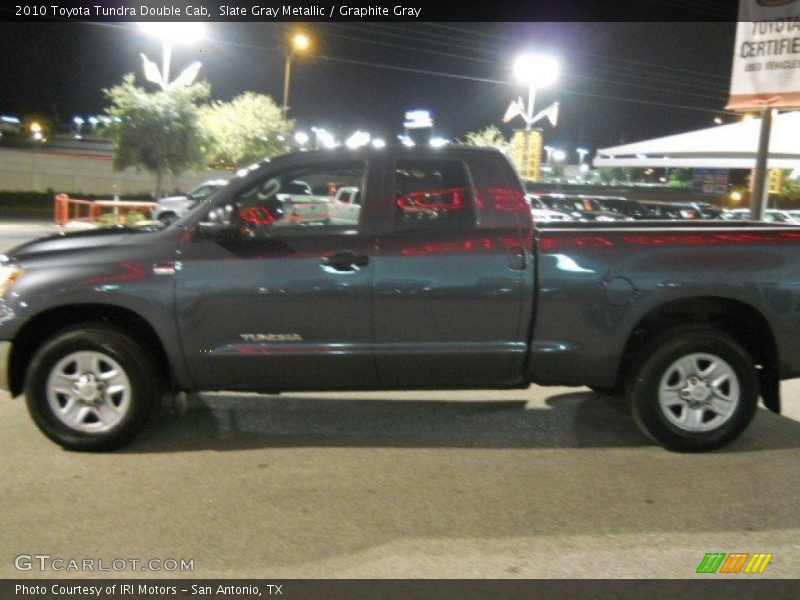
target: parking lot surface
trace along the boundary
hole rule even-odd
[[[0,221],[0,254],[18,245],[36,238],[56,233],[58,229],[54,223],[40,220],[4,219]],[[0,220],[2,216],[0,213]]]
[[[770,552],[775,557],[761,577],[800,577],[800,426],[796,404],[791,418],[761,410],[744,436],[723,451],[699,455],[668,453],[642,436],[619,402],[582,389],[532,387],[528,390],[416,393],[298,394],[274,397],[210,394],[196,398],[181,418],[163,411],[142,436],[124,451],[107,454],[81,454],[62,451],[37,432],[21,402],[0,394],[0,450],[3,456],[0,525],[0,577],[77,576],[81,573],[19,573],[12,563],[16,555],[42,553],[61,558],[194,559],[193,573],[123,572],[120,576],[261,577],[692,577],[705,552]],[[786,397],[800,398],[800,384],[783,385]]]

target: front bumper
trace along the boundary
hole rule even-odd
[[[11,349],[11,342],[4,341],[6,342],[0,342],[0,391],[10,391],[10,384],[8,374],[8,365]]]

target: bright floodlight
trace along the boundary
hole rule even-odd
[[[554,149],[552,155],[554,160],[558,162],[565,160],[566,156],[566,153],[562,150],[558,149]]]
[[[346,140],[345,144],[348,148],[355,149],[367,145],[370,141],[371,137],[369,133],[364,131],[356,131]]]
[[[296,132],[294,137],[296,142],[301,145],[301,146],[306,144],[309,140],[309,137],[305,132],[299,131],[297,132]]]
[[[307,49],[310,45],[310,38],[304,34],[296,34],[292,39],[292,45],[295,50],[303,51]]]
[[[386,141],[380,138],[376,138],[372,140],[372,146],[377,149],[384,148],[386,145]]]
[[[139,27],[147,34],[157,38],[163,42],[174,44],[190,44],[201,40],[205,34],[205,25],[200,22],[140,22]]]
[[[526,53],[518,57],[514,64],[513,69],[514,75],[517,80],[538,89],[544,87],[551,85],[557,80],[560,72],[560,66],[557,60],[550,56],[533,53]]]

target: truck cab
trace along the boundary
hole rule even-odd
[[[430,386],[467,386],[488,381],[495,385],[520,384],[529,320],[521,315],[522,303],[532,284],[532,256],[527,252],[532,224],[520,184],[502,155],[465,150],[435,153],[400,150],[366,154],[300,156],[272,162],[243,181],[231,183],[226,195],[178,224],[191,234],[181,248],[181,269],[176,272],[176,310],[188,371],[197,387],[253,390],[342,389],[409,386],[421,381]],[[316,192],[335,181],[338,188],[333,198],[326,197],[327,219],[294,218],[285,196],[298,206],[297,180]],[[274,198],[281,200],[285,210],[276,212]],[[271,215],[259,220],[250,218],[254,214]],[[276,343],[274,335],[292,341]]]

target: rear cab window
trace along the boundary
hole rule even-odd
[[[475,194],[466,164],[457,159],[399,159],[395,161],[394,174],[393,199],[394,205],[393,230],[397,232],[435,229],[440,230],[457,230],[475,227]]]

